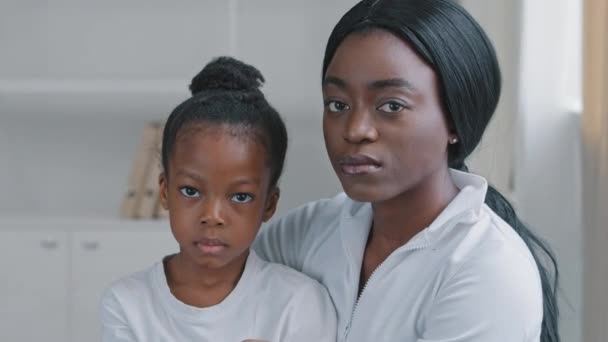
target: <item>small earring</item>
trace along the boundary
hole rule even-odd
[[[450,144],[455,144],[459,141],[457,137],[454,137],[450,139]]]

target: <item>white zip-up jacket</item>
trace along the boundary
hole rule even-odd
[[[328,290],[338,313],[338,340],[353,342],[405,341],[410,342],[537,342],[540,338],[543,307],[541,284],[537,266],[528,248],[516,232],[484,203],[487,190],[487,181],[479,176],[452,170],[451,175],[460,192],[433,223],[391,254],[373,273],[358,298],[359,279],[364,250],[372,222],[371,204],[353,201],[342,193],[333,198],[310,203],[294,210],[264,227],[254,245],[260,257],[290,266],[320,281]]]

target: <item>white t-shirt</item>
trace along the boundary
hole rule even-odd
[[[150,268],[117,281],[104,294],[101,304],[101,315],[104,342],[134,341],[149,342],[157,341],[238,342],[249,339],[277,342],[318,341],[334,342],[336,338],[336,321],[335,310],[325,289],[317,282],[285,266],[264,262],[251,250],[240,280],[233,291],[220,304],[206,308],[199,308],[186,305],[173,296],[167,283],[162,260]]]
[[[253,247],[262,258],[290,266],[318,280],[327,287],[338,313],[338,341],[390,341],[427,342],[435,341],[465,342],[539,342],[543,314],[541,282],[537,266],[527,246],[512,228],[484,204],[488,183],[480,176],[451,170],[451,176],[460,191],[455,198],[433,223],[391,254],[373,273],[358,298],[359,279],[364,250],[372,222],[372,209],[369,203],[356,202],[341,194],[332,199],[317,201],[301,207],[263,228]]]

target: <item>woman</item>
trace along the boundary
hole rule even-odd
[[[501,84],[500,72],[493,47],[481,28],[462,7],[450,0],[377,0],[360,2],[343,16],[332,32],[326,50],[323,67],[323,93],[325,104],[323,127],[328,154],[345,192],[331,199],[310,203],[271,223],[259,236],[255,248],[262,257],[291,266],[317,279],[327,287],[338,312],[338,336],[341,341],[519,341],[558,341],[555,291],[557,276],[555,260],[546,246],[521,223],[506,200],[481,177],[468,173],[464,161],[478,143],[498,104]]]

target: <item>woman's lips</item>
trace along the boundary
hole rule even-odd
[[[339,160],[340,169],[344,174],[349,175],[362,175],[369,174],[377,172],[381,170],[382,166],[381,162],[375,157],[363,154],[356,154],[347,156]]]

